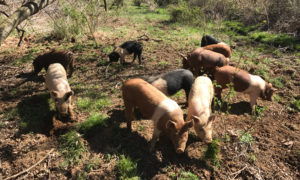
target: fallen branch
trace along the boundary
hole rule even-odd
[[[23,174],[28,172],[33,168],[39,164],[47,158],[54,150],[54,148],[50,150],[46,155],[47,156],[45,156],[39,161],[32,166],[25,170],[16,174],[5,179],[3,180],[7,180],[15,178]]]
[[[141,40],[147,41],[151,40],[156,42],[160,42],[164,40],[151,38],[146,34],[148,33],[144,33],[143,35],[138,37],[138,41],[143,41]],[[142,37],[147,37],[145,39]]]
[[[230,176],[235,175],[232,179],[234,179],[244,170],[248,167],[246,163],[245,167],[243,167],[243,168],[236,172],[231,174],[232,175]]]

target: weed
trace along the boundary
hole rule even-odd
[[[81,110],[85,111],[89,111],[90,106],[91,108],[92,103],[90,99],[91,98],[86,97],[84,98],[78,98],[77,103],[77,107]]]
[[[112,45],[108,45],[110,46],[107,46],[101,49],[101,50],[103,53],[108,55],[109,54],[114,50],[114,47]]]
[[[78,52],[84,51],[82,50],[86,47],[85,46],[82,42],[78,42],[73,46],[71,47],[72,51],[80,51]]]
[[[257,120],[255,119],[260,119],[263,115],[263,114],[267,108],[266,106],[260,107],[256,105],[255,104],[253,112],[252,119]]]
[[[250,162],[253,163],[256,159],[256,157],[254,153],[252,152],[250,152]]]
[[[59,149],[60,153],[62,153],[66,160],[65,162],[68,165],[78,164],[79,161],[81,156],[82,156],[82,153],[84,153],[87,151],[81,139],[79,134],[75,131],[74,130],[60,136],[60,144]]]
[[[219,157],[220,149],[219,141],[220,140],[216,139],[214,140],[213,140],[211,144],[209,144],[207,149],[205,153],[204,159],[206,160],[210,160],[214,166],[219,167],[220,165],[220,161]]]
[[[0,122],[0,128],[3,128],[5,125],[3,122]]]
[[[244,132],[246,133],[241,133],[240,140],[240,142],[246,144],[251,145],[253,140],[253,138],[249,132]]]
[[[13,64],[15,66],[17,66],[21,64],[28,63],[28,62],[33,60],[35,58],[36,54],[40,53],[41,52],[40,47],[33,47],[35,48],[31,48],[26,54],[26,55],[14,61]]]
[[[146,128],[144,126],[140,125],[137,127],[138,132],[139,131],[142,131]]]
[[[157,65],[163,68],[165,68],[170,64],[166,61],[162,61],[157,64]]]
[[[180,98],[184,96],[185,95],[181,92],[183,91],[179,91],[171,97],[176,98]]]
[[[138,176],[137,163],[133,161],[128,157],[125,157],[123,154],[122,156],[121,154],[120,159],[116,166],[117,173],[119,174],[119,178],[122,180],[129,179],[130,178],[137,179],[141,179]]]
[[[281,101],[281,98],[278,94],[274,94],[273,97],[275,102],[277,102]]]

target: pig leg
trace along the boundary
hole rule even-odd
[[[141,64],[142,56],[141,58],[141,53],[139,53],[138,56],[139,64]]]
[[[134,58],[133,56],[132,64],[135,60],[137,55],[138,54],[134,53]]]
[[[125,116],[127,123],[127,129],[131,132],[132,130],[131,121],[135,119],[134,114],[134,106],[132,104],[125,101],[124,103],[125,105]]]
[[[71,121],[74,121],[74,114],[72,109],[73,109],[71,105],[68,107],[69,115],[69,117]]]
[[[253,114],[255,110],[254,106],[258,103],[256,101],[259,96],[259,94],[253,93],[251,94],[250,95],[250,103],[252,111],[252,115]]]
[[[151,140],[150,141],[150,151],[151,153],[154,149],[156,143],[158,139],[161,132],[157,129],[156,125],[155,124],[153,135]]]

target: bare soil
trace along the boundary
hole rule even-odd
[[[98,92],[106,94],[111,99],[111,106],[98,111],[109,116],[107,127],[94,128],[88,135],[82,137],[89,151],[88,155],[81,157],[85,161],[92,159],[99,159],[97,168],[87,173],[85,177],[89,179],[116,179],[118,175],[115,170],[118,155],[123,154],[138,162],[138,170],[143,179],[176,179],[173,174],[179,177],[182,171],[189,171],[203,179],[300,179],[300,123],[299,112],[286,107],[287,101],[271,102],[258,100],[258,105],[268,107],[258,120],[252,120],[250,113],[249,97],[237,93],[229,103],[231,107],[228,115],[221,111],[214,122],[213,137],[220,139],[220,166],[216,167],[210,162],[203,159],[207,146],[191,131],[187,145],[186,152],[182,155],[177,155],[168,139],[162,136],[157,144],[154,152],[150,153],[148,148],[153,129],[152,121],[141,119],[133,122],[133,133],[127,132],[123,111],[124,107],[120,92],[121,80],[136,77],[146,77],[170,71],[181,67],[177,52],[168,44],[164,42],[144,41],[143,65],[139,65],[135,62],[124,66],[116,64],[110,65],[99,63],[100,59],[108,60],[106,55],[100,50],[114,42],[118,45],[131,37],[110,37],[99,31],[100,48],[85,44],[84,51],[73,51],[77,59],[92,51],[97,55],[96,59],[89,57],[83,61],[76,61],[76,69],[71,80],[75,92],[74,103],[81,96],[85,87],[98,85]],[[64,45],[73,46],[69,43],[52,41],[43,42],[33,35],[27,37],[23,44],[20,48],[15,48],[19,38],[8,38],[1,47],[0,56],[0,117],[2,125],[0,129],[0,179],[5,179],[32,166],[46,155],[53,147],[55,151],[45,160],[29,171],[19,176],[18,179],[74,179],[84,171],[85,163],[65,167],[61,165],[64,161],[63,156],[58,152],[59,140],[60,135],[74,127],[64,122],[59,122],[53,117],[54,113],[47,105],[47,92],[43,78],[45,71],[33,80],[25,81],[32,70],[31,61],[15,66],[11,65],[15,60],[26,55],[31,47],[39,47],[43,50],[47,47],[58,48]],[[295,75],[289,80],[289,86],[280,89],[278,93],[281,97],[290,98],[299,96],[300,77],[299,64],[295,66]],[[27,131],[20,130],[20,121],[31,121],[25,118],[37,115],[41,122]],[[286,70],[275,63],[271,68],[274,77],[281,76],[291,77]],[[239,138],[244,131],[249,132],[253,138],[251,145],[241,142]],[[76,122],[82,122],[87,118],[87,114],[80,111],[75,105]],[[46,113],[39,114],[30,111],[26,112],[21,110],[27,105]],[[180,97],[173,97],[185,111],[185,96]],[[269,54],[264,54],[275,61],[288,60],[291,54],[283,55],[282,60]],[[19,110],[19,116],[8,117],[7,113],[15,108]],[[111,22],[111,26],[118,26],[121,21]],[[45,94],[46,99],[38,99],[40,94]],[[167,65],[160,65],[161,61],[167,61]],[[185,53],[192,49],[187,48],[181,53]],[[228,134],[224,142],[224,135]],[[131,57],[126,60],[131,62]],[[151,45],[153,49],[147,49]],[[106,157],[109,153],[111,158]],[[93,42],[87,39],[84,41]]]

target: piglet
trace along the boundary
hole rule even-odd
[[[55,63],[49,65],[45,79],[47,89],[49,90],[52,99],[54,100],[56,109],[59,116],[60,117],[69,117],[72,121],[74,116],[72,111],[71,98],[74,93],[71,89],[67,80],[66,72],[63,66],[59,63]]]
[[[202,70],[212,76],[216,67],[221,67],[229,64],[229,59],[227,58],[223,55],[219,53],[214,52],[210,50],[207,50],[203,48],[197,48],[191,52],[187,57],[188,58],[183,58],[183,68],[185,69],[189,69],[193,72],[194,76],[199,76]]]
[[[211,105],[214,94],[214,90],[212,82],[209,77],[200,76],[195,79],[191,89],[190,94],[188,101],[188,114],[186,120],[187,121],[194,120],[194,128],[199,138],[206,143],[210,143],[212,140],[212,123],[215,118],[215,116],[211,114]]]
[[[265,81],[260,77],[256,75],[252,75],[245,71],[231,66],[226,66],[218,68],[217,66],[214,76],[218,86],[215,87],[215,90],[217,97],[221,98],[221,93],[223,89],[227,88],[227,84],[233,83],[233,87],[235,91],[245,93],[250,95],[250,102],[252,110],[254,110],[254,105],[256,105],[257,98],[260,97],[264,100],[272,101],[272,97],[274,92],[278,90],[272,86],[272,84]]]
[[[184,89],[186,96],[186,100],[188,100],[189,93],[192,85],[194,81],[194,78],[192,72],[188,70],[182,69],[176,69],[178,70],[171,71],[157,76],[151,77],[145,80],[148,82],[165,94],[165,95],[169,96],[173,95],[179,91],[179,90]]]
[[[177,153],[183,153],[185,149],[188,136],[188,129],[193,126],[193,120],[185,122],[183,118],[183,113],[181,109],[176,102],[168,98],[160,91],[153,86],[142,79],[137,78],[135,79],[131,79],[125,82],[122,87],[122,92],[125,108],[125,114],[127,122],[127,127],[131,132],[132,128],[131,125],[131,121],[135,120],[134,109],[136,106],[145,118],[152,119],[154,123],[154,130],[152,138],[150,142],[150,152],[154,149],[155,144],[158,139],[161,132],[164,132],[169,138],[172,142]]]

